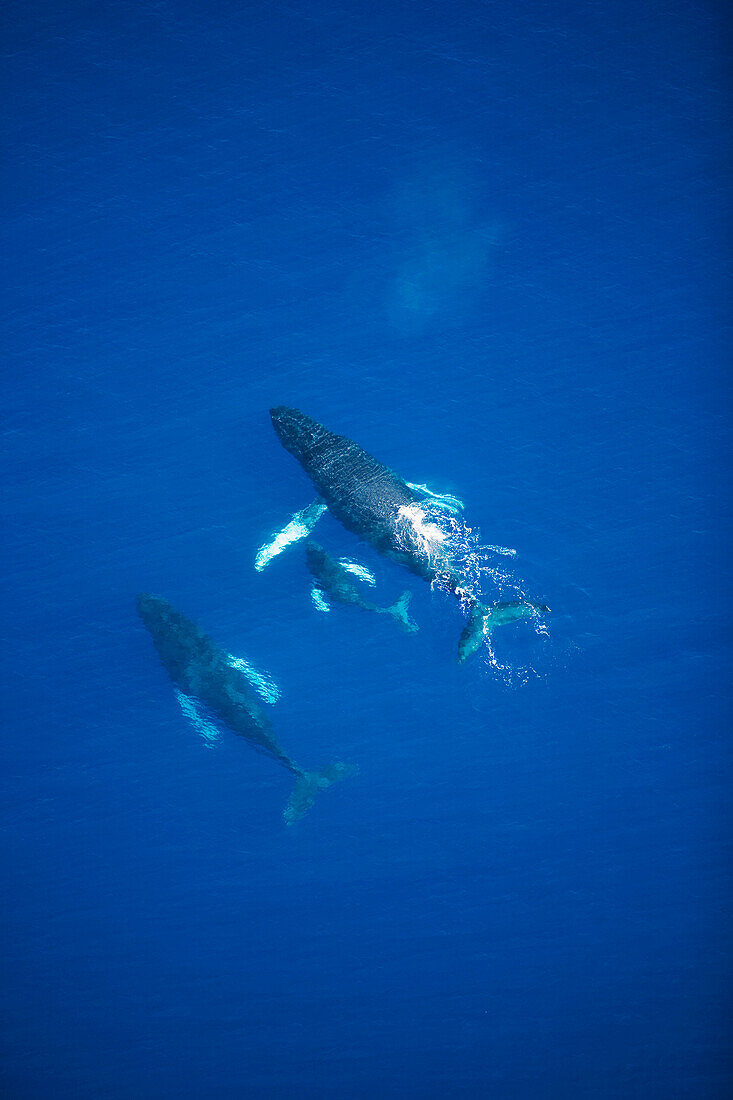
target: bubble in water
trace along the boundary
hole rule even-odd
[[[528,585],[513,567],[518,552],[513,549],[482,542],[479,530],[468,525],[461,516],[433,507],[427,502],[420,505],[418,532],[432,532],[435,527],[439,530],[441,540],[433,539],[433,544],[440,547],[432,558],[436,565],[436,573],[431,583],[433,590],[454,591],[458,595],[463,612],[468,615],[477,602],[489,607],[494,604],[512,601],[525,601],[533,610],[525,617],[538,637],[549,638],[549,630],[541,611],[527,592]],[[481,665],[486,672],[501,679],[508,686],[522,685],[541,674],[530,665],[518,665],[498,659],[493,632],[488,632],[481,651]],[[460,589],[455,587],[456,574],[462,579]]]

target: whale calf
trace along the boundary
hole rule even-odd
[[[270,410],[273,427],[284,447],[298,460],[330,512],[348,529],[391,560],[455,595],[469,612],[469,620],[461,636],[458,655],[461,662],[477,650],[498,621],[495,608],[484,606],[471,592],[450,552],[447,536],[433,512],[428,511],[423,494],[349,438],[335,434],[299,410],[280,405]],[[526,607],[540,608],[521,600]]]
[[[416,632],[418,628],[406,611],[413,594],[407,590],[390,607],[383,607],[363,599],[352,580],[354,574],[364,578],[365,571],[349,563],[336,561],[316,541],[308,540],[305,548],[308,567],[315,581],[315,594],[325,593],[341,603],[377,613],[390,615],[400,627],[410,632]],[[368,579],[372,580],[371,575],[367,574]]]
[[[327,788],[354,771],[348,765],[336,762],[320,770],[308,771],[299,766],[278,744],[269,719],[251,682],[251,667],[232,657],[220,648],[189,619],[161,597],[143,593],[137,597],[138,613],[150,633],[161,661],[174,684],[184,696],[183,709],[196,722],[203,722],[197,703],[234,733],[242,737],[254,748],[270,757],[295,776],[295,786],[283,816],[286,824],[291,825],[311,807],[318,792]],[[211,733],[203,735],[210,739]]]

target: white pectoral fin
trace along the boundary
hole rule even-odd
[[[407,486],[415,492],[420,494],[427,503],[456,515],[464,510],[464,503],[456,496],[446,493],[442,494],[434,492],[426,485],[417,484],[406,482]],[[517,555],[517,551],[511,548],[494,545],[486,545],[484,549],[502,556],[513,557]]]
[[[376,579],[368,569],[359,563],[347,558],[340,558],[339,563],[345,570],[371,586],[376,586]]]
[[[311,598],[316,609],[322,612],[329,612],[331,609],[322,591],[315,585],[311,588]]]
[[[258,669],[243,658],[237,658],[230,654],[227,659],[230,666],[242,672],[252,687],[265,702],[274,705],[279,699],[282,693],[277,683],[269,673]]]
[[[442,508],[455,514],[464,510],[464,505],[462,501],[453,495],[446,493],[442,494],[432,491],[427,485],[415,484],[407,482],[405,484],[415,492],[420,494],[431,503],[438,507]]]
[[[275,534],[272,539],[258,550],[255,560],[255,571],[262,571],[269,563],[275,557],[292,544],[308,536],[319,519],[327,509],[327,505],[319,499],[315,501],[294,515],[284,528]]]
[[[175,688],[175,694],[184,717],[188,720],[207,746],[212,747],[217,743],[221,736],[221,732],[206,716],[203,710],[194,698]]]

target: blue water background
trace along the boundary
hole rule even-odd
[[[726,1092],[731,889],[726,864],[731,774],[724,698],[730,663],[725,456],[727,258],[723,6],[706,3],[355,3],[12,3],[4,14],[4,439],[2,835],[4,847],[2,1096],[10,1098],[336,1097],[717,1098]],[[503,628],[494,641],[504,672],[454,660],[462,620],[456,603],[377,556],[327,516],[316,534],[332,553],[356,556],[376,573],[383,603],[411,586],[419,634],[403,635],[384,617],[313,607],[300,547],[255,574],[255,549],[314,497],[310,483],[273,434],[268,407],[290,403],[359,442],[408,479],[457,494],[484,541],[519,550],[510,568],[553,613],[548,640],[526,623]],[[271,671],[284,691],[272,718],[283,746],[307,766],[341,757],[360,767],[289,831],[281,823],[291,777],[234,736],[208,749],[184,718],[134,608],[141,589],[162,593],[230,650]]]

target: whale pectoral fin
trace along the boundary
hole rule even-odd
[[[359,563],[349,558],[340,558],[339,563],[345,571],[355,576],[367,584],[372,587],[376,586],[376,579],[370,571]]]
[[[194,698],[175,688],[175,694],[183,715],[190,723],[208,747],[213,747],[219,740],[221,736],[221,730],[208,720],[203,710]]]
[[[270,674],[260,670],[244,659],[228,654],[227,661],[230,666],[242,672],[251,686],[264,701],[270,704],[277,703],[282,693],[278,685]]]
[[[442,494],[434,492],[426,485],[404,482],[414,492],[418,493],[437,507],[442,508],[454,514],[457,514],[464,510],[464,504],[460,499],[451,494],[446,493]]]
[[[268,565],[270,561],[288,547],[306,537],[327,509],[327,505],[322,500],[318,499],[294,515],[283,529],[274,534],[270,541],[262,546],[257,553],[254,565],[256,571],[260,572]]]
[[[316,609],[322,612],[329,612],[331,609],[323,591],[318,586],[314,584],[311,590],[311,598]]]

